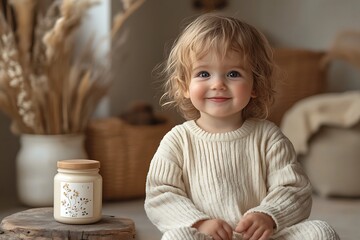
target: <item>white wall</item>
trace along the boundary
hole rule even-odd
[[[127,40],[114,57],[113,72],[114,80],[109,99],[110,115],[117,115],[124,111],[134,100],[143,100],[151,103],[158,109],[159,90],[151,71],[164,58],[164,48],[174,40],[184,19],[199,13],[192,8],[190,0],[147,0],[143,7],[133,15],[125,25],[121,33],[127,35]],[[224,13],[238,17],[256,26],[266,34],[273,45],[277,47],[284,47],[305,48],[315,50],[326,50],[330,45],[337,32],[346,29],[360,29],[360,1],[355,0],[240,0],[228,0],[229,4]],[[18,147],[17,138],[9,132],[9,121],[0,112],[0,187],[1,197],[14,193],[14,183],[15,179],[14,160],[16,151]],[[340,61],[331,68],[331,79],[330,90],[335,91],[341,91],[351,89],[360,89],[360,71]],[[110,2],[117,7],[117,1]],[[113,8],[112,13],[116,12],[118,8]],[[99,19],[98,15],[94,17]]]

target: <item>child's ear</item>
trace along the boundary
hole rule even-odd
[[[183,94],[183,96],[188,99],[189,98],[190,98],[189,90],[188,85],[187,87],[184,83],[182,86]]]
[[[190,95],[188,90],[185,90],[183,96],[186,98],[190,98]]]
[[[189,95],[189,91],[185,81],[181,80],[179,79],[181,78],[177,78],[178,86],[180,88],[179,91],[181,91],[183,96],[183,97],[187,98],[191,97]]]
[[[253,98],[256,98],[257,96],[255,90],[252,90],[251,95],[249,95]]]

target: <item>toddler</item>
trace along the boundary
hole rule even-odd
[[[162,98],[165,105],[175,106],[188,121],[174,127],[162,140],[152,160],[147,178],[145,208],[148,218],[164,233],[162,240],[197,240],[206,239],[223,240],[238,239],[265,240],[270,239],[303,240],[335,240],[340,239],[331,226],[324,221],[308,221],[312,204],[310,183],[297,160],[292,144],[280,131],[276,125],[266,120],[274,93],[272,80],[273,68],[272,51],[266,38],[253,27],[234,18],[211,14],[204,14],[188,25],[176,41],[165,64],[166,81],[164,85],[166,92]]]

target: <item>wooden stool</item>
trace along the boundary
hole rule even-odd
[[[61,240],[59,239],[80,240],[90,239],[93,240],[131,240],[135,239],[135,224],[131,219],[119,218],[111,216],[103,216],[99,222],[93,224],[83,225],[73,225],[63,224],[55,221],[53,217],[53,208],[35,208],[13,214],[3,219],[0,226],[0,239],[8,240],[31,239],[47,240],[50,239]]]

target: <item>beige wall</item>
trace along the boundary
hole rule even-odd
[[[114,80],[110,96],[110,111],[112,115],[116,115],[125,110],[130,103],[136,100],[148,101],[158,108],[159,90],[152,74],[153,68],[163,59],[165,46],[169,46],[177,35],[183,19],[198,14],[191,6],[191,1],[179,0],[147,0],[144,6],[129,19],[121,33],[127,35],[127,41],[116,54],[113,68]],[[273,45],[279,47],[285,47],[304,48],[316,50],[327,50],[337,32],[346,29],[360,29],[360,1],[356,0],[271,0],[229,0],[229,5],[224,12],[229,15],[238,17],[256,26],[266,34]],[[18,147],[17,139],[8,131],[9,121],[0,113],[0,187],[1,197],[14,194],[15,182],[14,158]],[[334,91],[341,91],[351,89],[360,89],[360,75],[358,70],[342,62],[338,62],[331,68],[330,89]]]

